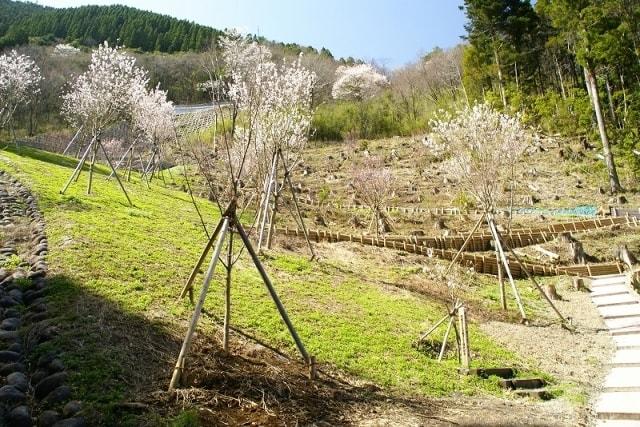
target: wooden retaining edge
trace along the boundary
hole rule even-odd
[[[322,241],[335,242],[353,242],[369,246],[388,248],[452,261],[458,251],[432,248],[411,243],[394,241],[390,241],[384,238],[378,238],[346,234],[337,232],[310,229],[308,232],[309,238],[318,242]],[[623,266],[618,263],[610,263],[567,266],[555,266],[546,264],[530,263],[524,262],[524,266],[531,274],[539,276],[552,276],[561,275],[584,276],[612,274],[620,274],[623,270]],[[496,257],[492,255],[484,255],[464,252],[458,258],[458,263],[472,268],[477,272],[486,274],[497,275],[498,270]],[[526,274],[515,260],[509,259],[511,271],[514,278],[526,278]],[[291,229],[286,228],[276,228],[276,233],[290,236],[303,237],[304,233],[298,229]]]

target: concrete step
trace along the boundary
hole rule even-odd
[[[623,284],[617,284],[615,285],[611,285],[605,287],[593,288],[591,294],[592,297],[603,296],[607,296],[625,294],[631,294],[632,290],[629,285]]]
[[[605,319],[604,318],[604,322],[607,328],[613,331],[617,330],[633,328],[640,328],[640,315],[637,316],[621,318]]]
[[[640,421],[636,420],[597,420],[595,426],[596,427],[640,427]]]
[[[600,420],[636,420],[640,421],[640,405],[637,403],[640,402],[640,392],[606,392],[601,394],[595,406],[595,412]]]
[[[640,367],[613,367],[605,378],[604,389],[609,392],[640,392]],[[638,411],[640,412],[640,401],[636,402]]]
[[[640,333],[636,334],[632,334],[613,336],[614,342],[618,350],[625,349],[640,349]]]
[[[626,283],[627,278],[626,275],[614,275],[610,276],[601,276],[592,280],[590,284],[592,288]]]
[[[628,293],[606,296],[593,296],[592,300],[596,307],[604,307],[620,305],[635,304],[640,304],[640,297],[629,292]]]
[[[617,350],[611,363],[610,362],[610,366],[615,367],[640,367],[640,349],[623,349],[621,350]]]
[[[598,310],[605,320],[606,319],[626,318],[631,317],[640,317],[640,304],[633,303],[631,304],[601,307],[598,307]]]

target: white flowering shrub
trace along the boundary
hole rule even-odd
[[[485,104],[479,104],[471,108],[467,108],[454,114],[442,113],[439,118],[431,122],[432,132],[423,142],[435,155],[444,155],[447,159],[449,170],[458,177],[464,190],[471,194],[487,212],[492,212],[501,201],[500,197],[505,193],[501,189],[514,178],[514,169],[529,143],[530,135],[523,126],[519,116],[512,117],[497,111]]]
[[[133,127],[140,135],[144,139],[149,142],[156,143],[160,143],[170,140],[174,135],[174,110],[172,102],[167,100],[167,92],[160,89],[159,86],[151,90],[147,90],[143,87],[137,86],[134,90],[132,102],[131,119]]]
[[[106,127],[122,120],[130,120],[136,103],[148,82],[148,78],[145,71],[135,65],[135,58],[121,52],[118,47],[110,47],[106,41],[94,51],[87,71],[79,76],[72,84],[70,91],[63,95],[62,115],[72,124],[77,127],[84,126],[85,130],[95,137],[99,136]]]
[[[42,79],[39,67],[35,63],[32,59],[25,55],[18,54],[15,50],[7,54],[0,55],[0,127],[4,127],[8,124],[12,122],[15,111],[21,105],[26,105],[30,103],[40,91],[39,85]]]
[[[383,88],[389,84],[387,77],[382,74],[369,64],[361,64],[353,66],[341,66],[336,69],[336,80],[332,89],[332,96],[335,99],[350,100],[356,100],[360,101],[368,99],[374,96]]]

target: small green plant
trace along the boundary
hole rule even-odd
[[[331,190],[327,185],[325,185],[319,190],[318,195],[318,199],[319,203],[321,206],[325,204],[328,200]]]
[[[13,254],[3,261],[1,265],[4,268],[11,270],[18,268],[18,266],[22,263],[22,259],[17,255]]]
[[[199,419],[197,413],[193,410],[182,412],[182,413],[172,420],[170,424],[171,427],[198,427],[200,424]]]
[[[368,149],[369,147],[369,141],[367,140],[360,140],[359,139],[358,144],[359,151],[364,151]]]
[[[473,200],[469,195],[469,194],[463,191],[459,191],[455,197],[452,201],[453,206],[463,210],[469,209],[475,207],[475,204]]]

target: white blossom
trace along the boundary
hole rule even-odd
[[[80,53],[80,49],[77,48],[69,44],[57,44],[54,49],[54,54],[60,56],[72,56],[76,54]]]
[[[529,134],[521,123],[519,116],[513,117],[500,113],[484,103],[458,112],[454,115],[442,112],[439,118],[431,122],[432,132],[424,141],[425,145],[436,154],[448,156],[448,168],[460,181],[462,187],[477,199],[480,205],[490,213],[495,209],[503,192],[502,187],[514,177],[514,169],[530,140]]]
[[[353,66],[341,66],[336,69],[336,80],[332,89],[332,95],[334,99],[355,100],[365,100],[374,96],[383,88],[389,84],[388,79],[369,64],[361,64]]]
[[[132,104],[131,119],[133,127],[150,143],[165,142],[174,136],[174,110],[172,102],[167,100],[167,92],[160,89],[159,86],[151,90],[147,91],[144,87],[136,86],[132,95]]]
[[[78,77],[67,94],[63,95],[63,102],[62,113],[71,124],[77,127],[84,126],[94,137],[99,135],[106,127],[121,120],[127,120],[131,118],[137,97],[146,87],[148,80],[146,73],[140,68],[135,65],[135,58],[121,52],[118,47],[110,47],[106,41],[94,51],[87,71]]]
[[[0,56],[0,127],[6,126],[12,119],[16,109],[21,105],[26,105],[30,103],[40,91],[39,85],[42,79],[39,68],[32,59],[25,55],[21,55],[14,51]]]

